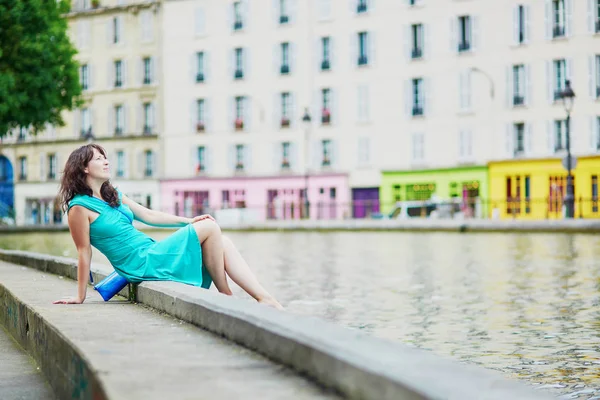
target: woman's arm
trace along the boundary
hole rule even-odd
[[[136,219],[148,225],[163,227],[181,227],[193,222],[193,219],[184,217],[177,216],[155,210],[151,210],[141,205],[124,195],[122,197],[122,202],[130,208]]]
[[[54,304],[80,304],[84,302],[86,295],[92,252],[89,233],[90,224],[85,209],[80,206],[73,206],[68,213],[68,225],[78,253],[78,261],[77,282],[78,280],[77,297],[55,301]]]

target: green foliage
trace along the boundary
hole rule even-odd
[[[0,137],[4,137],[11,129],[19,127],[29,127],[34,134],[43,129],[46,123],[61,126],[65,125],[60,115],[63,110],[70,110],[79,105],[81,91],[78,72],[78,65],[74,57],[76,50],[67,36],[68,23],[62,15],[70,10],[68,0],[0,0]]]

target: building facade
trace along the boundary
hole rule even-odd
[[[65,222],[56,197],[61,173],[70,151],[92,140],[107,149],[114,184],[137,201],[152,208],[160,208],[158,179],[161,173],[162,159],[160,136],[162,128],[162,93],[160,85],[160,39],[161,7],[159,2],[151,1],[138,2],[114,0],[89,1],[81,0],[73,3],[71,12],[67,15],[70,36],[78,51],[77,60],[80,65],[80,80],[83,90],[83,105],[79,109],[64,114],[65,126],[59,128],[51,127],[34,137],[25,128],[13,133],[2,142],[2,152],[14,169],[14,206],[17,224],[56,224]]]

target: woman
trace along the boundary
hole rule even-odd
[[[91,246],[95,247],[107,257],[117,272],[131,282],[140,282],[148,280],[171,280],[206,288],[213,282],[220,293],[232,295],[227,280],[227,275],[257,301],[279,309],[283,308],[260,284],[231,241],[222,235],[219,227],[212,216],[202,215],[190,219],[147,209],[124,195],[110,183],[109,163],[104,148],[95,144],[88,144],[72,152],[68,159],[63,173],[59,195],[63,209],[68,215],[69,228],[78,252],[78,291],[76,297],[55,301],[54,304],[81,304],[85,300],[92,253]],[[170,227],[183,227],[164,240],[157,242],[132,226],[133,219],[155,226]]]

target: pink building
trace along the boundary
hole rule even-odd
[[[303,174],[294,176],[213,178],[203,177],[184,179],[162,180],[160,184],[161,199],[163,211],[189,217],[219,210],[235,208],[246,209],[254,214],[259,220],[274,219],[304,219],[305,210],[302,206],[306,180]],[[350,193],[347,174],[333,174],[311,175],[308,179],[309,219],[337,219],[348,218],[352,216]]]

